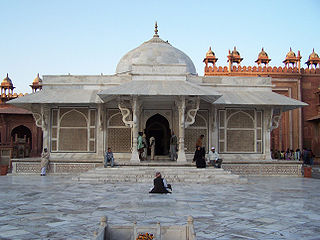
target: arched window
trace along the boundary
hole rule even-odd
[[[243,152],[248,153],[262,153],[262,111],[239,109],[227,109],[225,110],[219,110],[219,151],[222,152],[239,153]]]
[[[96,114],[96,110],[87,108],[60,108],[52,110],[52,117],[51,140],[51,151],[68,152],[93,152],[95,149],[95,138]]]

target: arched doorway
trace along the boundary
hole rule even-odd
[[[20,125],[12,130],[11,132],[11,136],[13,140],[13,157],[21,158],[25,157],[29,157],[30,155],[32,144],[32,134],[29,128],[26,127],[22,125]]]
[[[169,122],[166,118],[159,114],[155,114],[147,120],[146,125],[145,133],[148,140],[148,142],[151,136],[155,137],[155,143],[156,141],[155,150],[155,154],[158,155],[168,155],[169,153],[170,132]]]

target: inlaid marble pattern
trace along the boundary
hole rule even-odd
[[[173,184],[173,194],[167,195],[152,195],[147,193],[152,184],[91,184],[72,181],[72,176],[49,176],[43,177],[32,175],[22,176],[0,176],[0,239],[90,239],[98,226],[101,216],[108,215],[110,224],[122,225],[131,224],[136,221],[140,224],[155,224],[158,220],[162,225],[185,224],[188,214],[193,216],[198,240],[230,239],[319,239],[320,205],[316,203],[320,200],[319,179],[312,179],[293,177],[249,177],[248,184],[203,185],[199,184]]]

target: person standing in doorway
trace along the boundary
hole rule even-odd
[[[45,176],[49,166],[49,159],[50,155],[48,151],[47,152],[47,148],[44,148],[43,153],[41,155],[41,176]]]
[[[170,140],[170,157],[171,161],[173,161],[177,160],[178,156],[177,155],[177,137],[172,130],[172,134]]]
[[[143,143],[143,139],[142,137],[143,133],[141,132],[138,133],[137,144],[137,149],[139,153],[139,157],[140,161],[144,160],[143,157],[144,148]]]
[[[149,146],[151,150],[151,155],[150,159],[153,160],[154,160],[155,154],[155,139],[152,135],[152,137],[150,137],[149,142]]]

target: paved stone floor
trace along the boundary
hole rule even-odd
[[[71,177],[61,176],[0,176],[0,239],[90,239],[98,226],[101,216],[107,215],[111,224],[124,225],[136,221],[140,224],[153,224],[159,221],[164,225],[177,224],[186,224],[188,214],[194,217],[197,236],[199,240],[216,239],[320,239],[320,180],[289,177],[261,177],[249,178],[249,184],[227,184],[215,186],[209,185],[184,184],[174,185],[174,193],[170,195],[151,195],[147,193],[151,185],[143,184],[89,184],[72,181]]]

